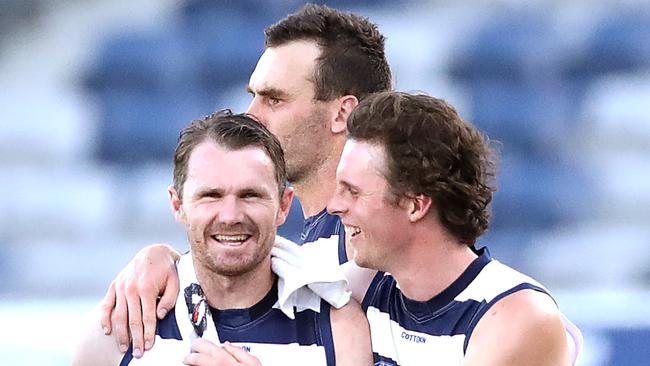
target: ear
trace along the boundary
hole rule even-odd
[[[416,222],[420,220],[426,216],[431,208],[432,203],[432,199],[429,197],[421,194],[413,197],[408,198],[408,216],[410,222]]]
[[[347,120],[349,116],[352,111],[359,103],[358,99],[352,95],[346,95],[337,99],[339,107],[335,118],[332,124],[331,129],[331,133],[337,134],[345,132],[347,128]]]
[[[175,218],[178,223],[186,224],[186,216],[182,206],[182,202],[175,188],[171,184],[168,188],[168,192],[170,203],[171,208]]]
[[[277,226],[281,225],[285,222],[290,210],[291,205],[294,195],[294,191],[293,187],[286,187],[280,199],[280,205],[276,221]]]

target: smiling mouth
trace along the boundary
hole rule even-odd
[[[252,236],[248,234],[240,234],[230,235],[220,234],[216,234],[211,236],[211,238],[223,245],[232,246],[237,246],[241,245]]]
[[[354,237],[361,233],[361,229],[360,228],[355,226],[351,226],[345,225],[345,230],[350,233],[351,237]]]

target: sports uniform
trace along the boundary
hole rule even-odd
[[[324,297],[341,307],[349,300],[349,294],[334,277],[318,277],[297,267],[290,273],[294,277],[306,276],[321,284],[326,283],[331,285],[320,288],[329,295],[317,295],[321,292],[302,287],[303,282],[289,281],[286,277],[291,264],[272,261],[276,279],[272,287],[262,299],[249,308],[221,310],[209,307],[207,299],[196,277],[191,253],[187,253],[176,263],[182,290],[179,294],[174,308],[164,319],[157,321],[155,346],[139,359],[133,358],[131,348],[127,352],[119,365],[180,365],[184,357],[189,354],[192,341],[199,336],[216,344],[227,341],[246,350],[259,359],[262,364],[305,365],[334,365],[334,350],[330,317],[330,305]],[[287,261],[293,257],[288,249],[286,253],[277,253]]]
[[[248,351],[260,360],[262,364],[275,365],[334,365],[334,351],[330,320],[330,305],[321,299],[320,313],[309,309],[295,312],[295,319],[291,319],[278,308],[278,291],[276,283],[264,298],[250,308],[222,310],[210,308],[211,317],[221,342],[227,341]],[[184,341],[181,329],[189,324],[186,310],[173,309],[164,319],[158,321],[156,332],[156,346],[146,353],[142,359],[132,358],[132,349],[128,350],[119,366],[131,365],[154,364],[163,358],[166,364],[180,365],[183,357],[189,353],[189,343]],[[183,308],[185,304],[178,303]]]
[[[521,290],[530,289],[548,294],[547,290],[536,281],[491,258],[487,250],[483,248],[477,252],[478,256],[459,277],[445,290],[428,301],[421,302],[412,300],[404,296],[394,278],[388,273],[380,272],[375,276],[364,298],[362,305],[370,323],[373,354],[376,365],[422,365],[433,359],[439,365],[457,365],[462,362],[470,338],[475,327],[481,318],[495,302],[508,295]],[[567,334],[573,337],[573,329],[567,326]]]
[[[342,264],[348,261],[345,248],[345,235],[344,226],[341,222],[338,216],[329,214],[325,208],[319,213],[305,219],[303,229],[300,238],[300,245],[317,241],[319,239],[324,238],[337,239],[339,264]]]

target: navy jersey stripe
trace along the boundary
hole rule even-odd
[[[182,336],[178,327],[174,309],[173,307],[168,313],[164,319],[158,321],[156,329],[156,334],[164,339],[175,339],[182,340]]]
[[[124,355],[119,365],[120,366],[128,366],[128,365],[131,361],[133,358],[132,352],[133,350],[132,345],[129,345],[129,347],[127,351]]]
[[[385,309],[378,308],[381,312],[389,315],[390,320],[398,324],[406,330],[413,331],[434,336],[449,336],[465,334],[466,330],[470,325],[473,319],[472,315],[486,303],[470,300],[462,302],[455,301],[447,308],[443,309],[443,313],[436,316],[432,316],[425,320],[416,320],[409,313],[405,313],[402,306],[399,303],[389,309]]]
[[[248,323],[237,327],[233,327],[219,323],[215,324],[221,341],[284,344],[297,343],[301,345],[311,345],[315,344],[322,345],[331,344],[331,328],[329,318],[329,304],[321,299],[321,314],[310,310],[295,312],[295,320],[289,319],[280,309],[271,308],[265,313]],[[156,333],[163,339],[182,339],[176,320],[173,308],[164,319],[158,321]],[[321,338],[320,333],[326,331],[329,338]],[[324,309],[326,314],[322,315]]]
[[[382,356],[375,352],[373,352],[374,366],[400,366],[400,364],[394,360],[389,357]]]
[[[313,216],[306,218],[304,222],[303,230],[300,236],[301,240],[299,244],[310,243],[322,238],[328,238],[338,234],[339,246],[339,264],[342,264],[348,261],[348,259],[345,248],[345,230],[338,216],[329,214],[325,208],[319,213]]]
[[[338,249],[339,257],[339,264],[343,264],[349,261],[346,251],[345,238],[345,232],[343,226],[339,220],[339,226],[340,224],[341,228],[338,234],[339,236],[339,251]]]
[[[335,366],[335,352],[332,332],[330,310],[331,312],[331,306],[326,302],[322,299],[321,304],[319,319],[320,325],[316,328],[321,330],[321,344],[325,345],[326,358],[328,366]]]
[[[547,294],[550,298],[550,294],[544,289],[538,286],[528,283],[523,283],[516,286],[511,289],[500,294],[486,304],[477,312],[468,326],[463,346],[463,351],[465,352],[474,329],[480,320],[487,311],[497,302],[507,296],[514,293],[522,290],[529,289],[535,290]]]
[[[321,340],[317,336],[319,332],[316,312],[309,310],[302,311],[296,314],[296,318],[291,322],[281,310],[273,308],[267,314],[247,324],[234,328],[222,324],[218,324],[217,331],[221,341],[284,344],[297,343],[300,345],[307,345],[322,344]]]

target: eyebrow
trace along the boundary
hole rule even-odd
[[[241,188],[237,190],[236,194],[239,195],[253,193],[257,194],[261,196],[265,196],[268,195],[268,191],[262,187],[254,185],[246,186]],[[204,188],[196,191],[193,197],[199,198],[216,194],[221,195],[225,195],[225,190],[218,188]]]
[[[270,87],[261,89],[256,92],[249,86],[251,85],[247,85],[246,90],[247,92],[251,94],[255,94],[263,96],[283,97],[287,97],[289,94],[286,92],[277,88]]]
[[[360,191],[360,189],[359,187],[348,182],[343,180],[340,180],[339,183],[346,188],[349,189],[357,191]]]
[[[219,194],[223,195],[224,193],[225,192],[221,189],[215,188],[202,188],[204,189],[200,189],[195,192],[194,197],[198,198],[207,196],[215,194]]]

